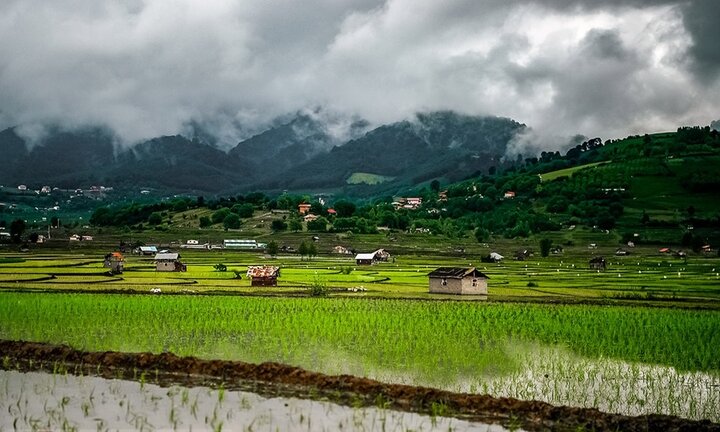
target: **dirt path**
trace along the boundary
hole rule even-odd
[[[604,413],[595,409],[558,407],[543,402],[454,393],[429,388],[386,384],[373,380],[347,375],[331,376],[277,363],[252,364],[235,361],[203,360],[193,357],[179,357],[171,353],[155,354],[148,353],[82,352],[66,346],[17,341],[0,341],[0,368],[89,375],[153,382],[163,385],[176,384],[189,386],[204,385],[217,386],[221,384],[227,389],[251,391],[266,396],[291,396],[314,399],[324,399],[351,406],[374,406],[427,414],[449,416],[535,431],[556,430],[689,431],[720,431],[720,425],[705,421],[693,421],[665,415],[649,415],[634,417]]]

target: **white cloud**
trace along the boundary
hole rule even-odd
[[[198,123],[214,133],[226,147],[277,117],[310,107],[325,106],[325,112],[355,113],[376,123],[398,120],[418,111],[450,109],[469,114],[501,115],[526,123],[545,136],[572,136],[577,133],[607,138],[672,128],[685,124],[705,124],[717,117],[718,81],[707,78],[713,63],[703,62],[703,80],[693,73],[701,63],[694,59],[703,24],[696,17],[687,30],[688,6],[670,1],[643,2],[523,1],[425,0],[356,0],[348,3],[329,0],[254,2],[223,0],[139,0],[124,2],[93,0],[5,0],[0,9],[0,125],[58,123],[66,127],[100,123],[111,127],[127,142],[186,131],[188,123]]]

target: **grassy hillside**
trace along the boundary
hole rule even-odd
[[[385,176],[374,174],[369,173],[355,172],[345,181],[349,184],[364,184],[373,185],[382,183],[393,180],[394,177]]]

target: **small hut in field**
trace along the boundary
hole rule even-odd
[[[124,256],[119,252],[113,252],[105,255],[104,259],[103,266],[110,269],[110,273],[114,275],[122,273],[124,268]]]
[[[155,255],[156,271],[175,272],[183,272],[187,270],[186,265],[180,261],[180,255],[177,253],[172,253],[167,252],[163,253],[159,253]]]
[[[589,265],[590,269],[597,270],[606,270],[606,260],[601,256],[600,256],[592,258],[589,262]]]
[[[247,277],[251,278],[251,286],[277,286],[277,279],[280,274],[280,267],[263,265],[265,266],[249,266],[247,272]]]
[[[479,271],[474,267],[464,268],[466,267],[441,267],[428,274],[429,280],[429,289],[430,293],[458,294],[488,294],[487,284],[488,276]]]

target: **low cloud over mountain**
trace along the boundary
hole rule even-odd
[[[5,0],[0,8],[0,109],[0,128],[19,125],[18,134],[38,140],[47,124],[69,128],[87,125],[111,127],[123,144],[200,129],[223,149],[264,130],[278,117],[315,105],[378,125],[398,121],[420,111],[450,109],[467,114],[504,116],[532,125],[540,141],[565,141],[578,133],[590,136],[615,137],[633,133],[671,129],[684,124],[707,124],[716,117],[720,90],[720,51],[718,47],[720,3],[713,0],[575,0],[481,1],[387,0],[247,2],[220,0],[136,0],[121,2],[99,0]]]

